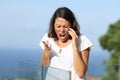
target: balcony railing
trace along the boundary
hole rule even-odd
[[[20,62],[18,68],[0,68],[0,80],[70,80],[70,72],[62,70],[56,68],[48,67],[50,68],[43,66],[42,66],[39,64],[38,64],[31,62]]]
[[[20,62],[18,68],[0,68],[0,80],[70,80],[71,76],[71,73],[68,71],[66,71],[59,69],[51,67],[47,68],[49,67],[40,66],[42,65],[31,62]],[[88,69],[87,76],[91,76],[98,77],[98,75],[96,75],[96,72],[102,71],[98,69],[100,68],[94,64],[91,66],[88,67],[92,67],[95,69],[93,70],[90,68]],[[97,78],[96,80],[98,80]]]

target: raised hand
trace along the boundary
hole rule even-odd
[[[45,57],[49,57],[52,51],[49,45],[48,46],[49,42],[48,41],[44,42],[46,41],[42,41],[44,45],[44,55]]]
[[[78,41],[78,37],[75,31],[71,28],[70,27],[68,33],[71,35],[72,39],[73,46],[74,44],[77,45]]]

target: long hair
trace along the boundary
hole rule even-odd
[[[48,37],[54,38],[54,40],[55,40],[59,39],[57,37],[56,31],[55,33],[54,27],[55,19],[59,17],[63,18],[68,21],[69,21],[70,25],[70,29],[71,28],[75,31],[78,36],[80,35],[80,27],[72,11],[66,7],[61,7],[57,9],[53,15],[50,22],[49,27],[50,25],[48,32]]]

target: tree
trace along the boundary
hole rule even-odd
[[[116,23],[112,24],[110,24],[108,30],[106,34],[102,35],[99,39],[100,44],[102,48],[109,51],[111,55],[109,59],[105,65],[106,65],[106,74],[103,78],[103,80],[118,80],[118,72],[119,70],[118,71],[119,67],[118,63],[119,65],[120,51],[120,21],[119,19]]]

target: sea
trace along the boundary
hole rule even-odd
[[[5,77],[6,75],[9,76],[17,76],[17,74],[20,74],[18,73],[23,74],[24,74],[24,72],[22,73],[18,70],[21,68],[25,68],[27,67],[34,66],[34,68],[38,69],[38,67],[43,67],[40,64],[41,57],[42,53],[42,50],[40,49],[30,50],[32,49],[0,49],[0,77]],[[104,62],[108,60],[109,58],[109,54],[107,52],[103,51],[91,51],[90,53],[89,60],[89,64],[87,74],[89,76],[101,77],[101,76],[105,75],[106,71]],[[33,64],[28,66],[28,62],[29,63]]]

